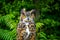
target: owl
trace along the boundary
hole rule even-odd
[[[21,11],[20,20],[18,24],[17,31],[17,40],[35,40],[36,36],[36,28],[34,20],[35,15],[34,17],[35,10],[27,11],[26,10],[24,7]]]

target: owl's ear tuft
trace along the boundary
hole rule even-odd
[[[31,13],[31,18],[35,19],[33,18],[35,18],[36,11],[37,10],[33,9],[29,12]]]
[[[35,13],[36,11],[37,10],[33,9],[29,12],[31,13]]]
[[[26,11],[26,9],[24,7],[21,11],[21,14],[25,15]]]
[[[20,21],[21,19],[21,21],[25,18],[26,14],[26,9],[24,7],[21,11]]]

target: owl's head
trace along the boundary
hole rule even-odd
[[[23,16],[24,17],[29,17],[34,19],[36,10],[35,9],[29,10],[31,11],[26,11],[26,9],[24,7],[21,11],[21,13]]]

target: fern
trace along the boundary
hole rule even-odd
[[[5,25],[11,29],[15,28],[16,26],[16,22],[13,20],[11,19],[15,17],[14,16],[13,14],[9,14],[0,18],[0,23],[5,24],[7,24]]]
[[[15,29],[11,31],[0,29],[0,37],[4,40],[11,40],[15,39],[16,40],[16,29]]]

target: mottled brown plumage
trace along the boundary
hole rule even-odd
[[[33,14],[35,10],[27,11],[24,9],[21,10],[20,22],[18,23],[17,32],[17,40],[35,40],[35,38],[36,34],[35,36],[36,30],[34,20],[34,14]]]

